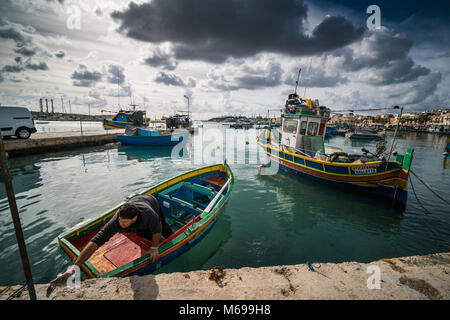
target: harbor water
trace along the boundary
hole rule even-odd
[[[223,265],[227,268],[254,267],[292,264],[349,261],[368,262],[384,258],[447,252],[450,247],[450,211],[448,205],[441,201],[413,176],[409,176],[419,200],[415,196],[409,183],[408,203],[404,213],[395,212],[389,204],[379,200],[338,190],[307,179],[294,177],[284,172],[270,175],[260,173],[260,164],[268,162],[253,139],[257,136],[257,129],[233,130],[221,124],[205,123],[203,129],[203,149],[194,136],[183,158],[171,158],[172,150],[167,148],[144,148],[114,144],[10,159],[13,184],[35,283],[47,283],[71,264],[59,248],[56,236],[77,224],[96,217],[121,203],[125,198],[182,172],[210,164],[205,146],[210,141],[208,148],[215,154],[233,155],[226,158],[235,176],[235,183],[231,197],[208,235],[193,248],[157,272],[185,272]],[[403,155],[408,148],[415,148],[412,170],[443,197],[449,200],[450,184],[450,169],[445,169],[443,153],[448,138],[426,133],[402,133],[397,140],[396,150]],[[24,276],[5,189],[2,182],[0,188],[0,286],[25,283]],[[324,141],[326,145],[338,147],[347,152],[360,152],[362,146],[374,152],[376,143],[351,142],[343,137],[333,137]],[[38,131],[44,132],[76,130],[80,123],[56,124],[38,124]],[[236,141],[232,149],[211,138],[211,133],[231,137]],[[388,148],[394,133],[388,133]],[[202,161],[197,160],[195,154],[203,155]],[[245,161],[239,161],[241,155],[245,155]]]

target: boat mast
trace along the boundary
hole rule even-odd
[[[130,106],[133,108],[132,111],[135,111],[137,105],[135,103],[132,95],[132,91],[130,83],[128,82],[129,87],[130,91]]]
[[[296,85],[294,93],[297,94],[297,89],[299,81],[300,74],[301,72],[301,68],[299,69],[298,78],[296,82]]]
[[[119,90],[120,92],[119,78],[118,79],[118,102],[119,112],[121,108],[120,105],[120,95]]]

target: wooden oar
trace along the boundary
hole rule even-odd
[[[227,180],[227,181],[222,187],[221,189],[216,195],[213,199],[208,205],[202,213],[200,217],[202,218],[209,213],[225,189],[229,184],[231,180],[231,178]],[[195,214],[193,218],[191,223],[192,231],[194,228],[194,221],[196,217]]]
[[[222,186],[221,190],[220,190],[209,204],[205,209],[201,215],[202,218],[211,211],[212,207],[213,207],[220,196],[228,185],[230,183],[231,179],[228,179],[226,183]]]

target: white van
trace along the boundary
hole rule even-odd
[[[35,133],[36,131],[34,120],[31,113],[27,108],[23,107],[18,107],[0,106],[0,128],[3,136],[16,136],[21,139],[28,139],[32,133]]]

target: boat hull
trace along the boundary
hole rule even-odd
[[[116,121],[112,120],[106,120],[106,118],[103,122],[103,126],[105,130],[118,129],[123,129],[128,126],[133,126],[135,125],[131,122]],[[145,127],[149,125],[149,120],[147,120],[143,122],[142,126]]]
[[[273,165],[279,166],[281,170],[299,177],[305,177],[344,190],[387,199],[396,210],[404,211],[407,201],[407,195],[409,172],[403,169],[397,164],[393,162],[376,162],[361,164],[340,164],[317,160],[313,158],[297,155],[261,144],[267,155]]]
[[[174,146],[182,142],[186,142],[189,136],[189,133],[178,133],[166,135],[150,136],[137,136],[117,135],[117,140],[123,144],[128,145],[154,146]]]
[[[227,185],[223,182],[222,187],[218,186],[222,193],[218,192],[216,203],[211,207],[211,211],[204,211],[175,232],[171,237],[167,239],[161,244],[159,249],[160,255],[158,260],[151,264],[147,254],[125,264],[118,266],[112,270],[102,271],[99,267],[103,266],[97,262],[94,267],[94,260],[90,259],[81,268],[88,278],[107,277],[121,277],[133,275],[145,275],[151,273],[175,259],[187,251],[200,241],[211,230],[215,223],[217,218],[224,207],[230,196],[234,180],[231,170],[226,164],[214,165],[190,171],[165,181],[141,193],[142,194],[152,194],[158,197],[173,188],[181,182],[193,182],[199,179],[207,179],[212,180],[217,176],[221,179],[228,179]],[[81,247],[85,245],[101,228],[105,224],[111,219],[121,206],[120,205],[104,214],[93,221],[87,222],[68,231],[59,236],[58,240],[60,247],[69,257],[73,262],[79,256]],[[105,257],[107,254],[99,253]],[[117,245],[113,242],[112,247]],[[97,251],[101,250],[101,246]]]

